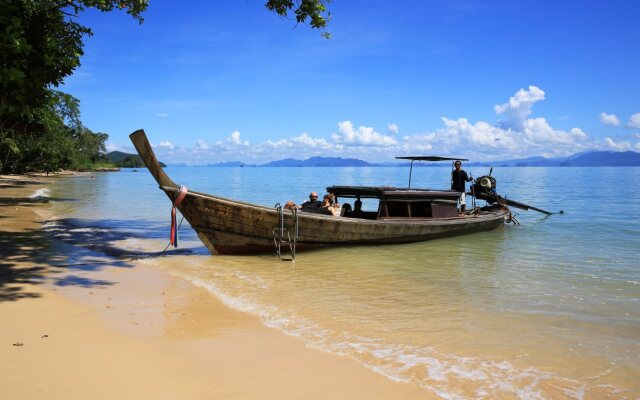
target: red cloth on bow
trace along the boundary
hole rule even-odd
[[[178,196],[173,204],[171,212],[171,221],[170,240],[170,244],[177,248],[178,245],[178,231],[176,223],[176,209],[182,201],[186,196],[188,190],[186,186],[181,186]]]

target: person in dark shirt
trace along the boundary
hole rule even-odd
[[[455,191],[461,192],[460,203],[461,204],[460,209],[461,213],[464,214],[466,207],[465,182],[469,182],[473,180],[472,176],[467,175],[466,171],[461,169],[461,160],[456,160],[454,164],[455,168],[452,172],[451,185],[451,189]]]
[[[352,214],[353,217],[356,218],[362,218],[364,214],[362,210],[362,200],[361,202],[359,195],[354,203],[354,208]]]
[[[335,196],[329,193],[325,195],[321,204],[320,211],[321,214],[336,216],[340,216],[340,206],[335,200]]]
[[[310,212],[319,212],[320,207],[322,206],[322,202],[318,200],[318,194],[315,192],[311,192],[309,196],[309,201],[305,201],[300,207],[301,211]]]

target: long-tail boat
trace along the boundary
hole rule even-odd
[[[209,250],[215,254],[242,254],[272,251],[276,249],[279,255],[282,244],[290,246],[293,257],[296,249],[315,247],[372,244],[387,244],[415,242],[491,230],[501,226],[510,213],[507,207],[499,201],[481,208],[476,208],[463,215],[458,214],[457,201],[462,193],[450,190],[413,189],[409,188],[384,187],[333,186],[326,189],[338,198],[365,199],[377,199],[378,210],[338,216],[302,212],[277,206],[272,208],[193,191],[186,191],[169,178],[160,165],[143,130],[138,130],[129,136],[149,171],[169,198],[186,219]],[[421,160],[432,158],[416,157]]]

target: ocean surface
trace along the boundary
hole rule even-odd
[[[412,382],[445,399],[502,398],[535,399],[640,398],[640,168],[539,168],[494,168],[498,192],[514,200],[564,214],[545,216],[533,211],[514,210],[521,225],[506,225],[494,231],[413,244],[335,248],[299,253],[295,262],[280,261],[275,254],[252,256],[211,256],[185,221],[180,228],[181,247],[154,258],[168,243],[170,203],[146,169],[60,179],[50,192],[59,221],[56,228],[83,233],[77,237],[118,258],[144,258],[138,262],[149,263],[203,287],[229,306],[258,316],[265,325],[299,338],[308,346],[352,358],[392,380]],[[408,169],[399,167],[329,168],[243,168],[169,167],[165,171],[176,182],[192,189],[268,206],[292,200],[300,204],[312,190],[321,193],[330,185],[407,186]],[[412,187],[448,188],[449,168],[426,167],[414,169]],[[489,173],[486,168],[466,168],[475,177]]]

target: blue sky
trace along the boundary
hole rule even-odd
[[[132,151],[127,134],[143,127],[164,162],[198,164],[235,160],[259,163],[287,157],[333,156],[354,157],[371,161],[389,161],[396,155],[455,155],[480,161],[538,155],[557,156],[593,149],[640,151],[640,1],[429,1],[335,0],[329,4],[332,15],[329,41],[310,28],[279,17],[264,8],[264,1],[151,1],[142,26],[123,12],[101,13],[89,10],[79,20],[93,29],[95,35],[87,40],[81,66],[61,89],[81,99],[82,120],[91,130],[109,133],[109,149]]]

